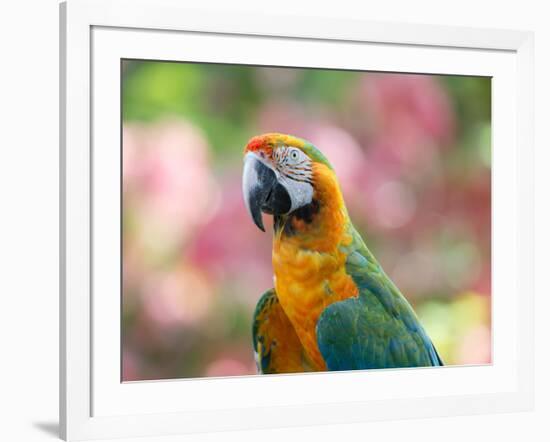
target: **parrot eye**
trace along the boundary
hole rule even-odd
[[[290,160],[292,163],[296,163],[299,160],[300,156],[300,151],[299,151],[296,149],[291,149],[288,154],[288,156]]]

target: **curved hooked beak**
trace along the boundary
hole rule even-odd
[[[291,198],[284,186],[279,183],[276,172],[262,162],[254,153],[250,152],[246,154],[244,162],[242,187],[245,204],[249,213],[257,227],[265,232],[261,212],[276,215],[280,215],[287,214],[291,208]]]

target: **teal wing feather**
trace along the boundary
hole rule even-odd
[[[253,346],[256,364],[257,369],[259,373],[264,374],[272,373],[273,371],[270,366],[271,358],[271,349],[266,342],[266,338],[265,333],[261,331],[261,326],[263,325],[265,314],[271,309],[272,305],[276,300],[275,289],[270,289],[263,294],[257,304],[253,315],[252,330]]]
[[[263,294],[256,307],[254,314],[252,332],[255,356],[258,372],[264,374],[290,373],[311,371],[311,367],[301,343],[289,319],[279,303],[275,290],[271,289]]]
[[[317,325],[317,336],[319,348],[329,370],[345,370],[429,366],[444,365],[432,342],[423,328],[411,306],[384,272],[351,224],[350,226],[353,238],[352,244],[343,250],[347,253],[346,270],[359,288],[359,296],[332,304],[322,314]]]

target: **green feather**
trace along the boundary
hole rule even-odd
[[[335,303],[324,310],[317,324],[317,336],[319,348],[329,370],[342,370],[429,366],[443,365],[432,342],[421,325],[411,306],[384,272],[351,223],[348,227],[353,239],[351,245],[342,249],[347,255],[346,270],[359,288],[359,296]]]

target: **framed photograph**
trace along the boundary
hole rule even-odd
[[[71,0],[61,4],[61,325],[61,430],[65,440],[157,435],[527,410],[533,405],[533,36],[526,32],[282,16],[249,16],[191,11],[175,1]]]

